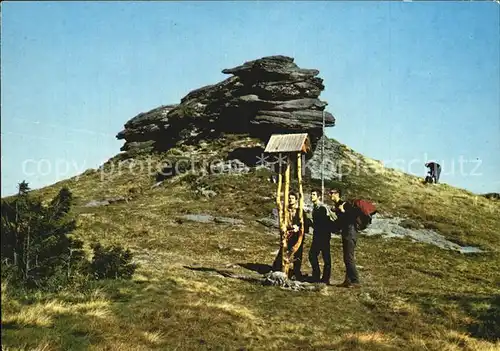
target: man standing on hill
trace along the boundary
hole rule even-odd
[[[433,183],[437,184],[439,180],[441,171],[441,167],[438,163],[434,162],[429,162],[425,164],[425,167],[429,168],[428,174],[433,181]]]
[[[343,258],[346,269],[346,272],[344,282],[338,285],[341,287],[359,287],[359,277],[355,261],[355,250],[357,238],[357,233],[356,220],[358,216],[358,209],[349,203],[342,200],[341,197],[341,189],[332,189],[329,193],[330,197],[334,204],[332,211],[334,211],[337,217],[335,222],[336,226],[340,231],[342,239],[343,254]]]
[[[309,259],[312,269],[312,278],[313,282],[322,282],[330,286],[331,268],[331,262],[330,243],[332,223],[329,215],[328,210],[324,204],[320,203],[319,198],[321,192],[317,190],[311,190],[311,198],[313,205],[312,214],[313,238],[309,254]],[[323,275],[320,280],[320,270],[318,257],[321,252],[324,264],[323,271]]]
[[[298,197],[296,193],[289,193],[289,205],[288,212],[289,216],[288,220],[287,237],[288,251],[290,252],[298,241],[300,233],[300,221]],[[303,278],[301,271],[301,267],[303,255],[303,249],[305,238],[305,233],[307,233],[309,228],[308,221],[305,215],[303,216],[304,222],[304,236],[299,247],[293,256],[293,275],[297,281]],[[273,271],[281,271],[282,267],[282,250],[280,249],[273,263]]]

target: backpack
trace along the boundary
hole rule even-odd
[[[374,204],[366,200],[360,199],[356,199],[352,201],[352,205],[358,210],[358,215],[356,219],[357,227],[358,230],[363,230],[367,228],[372,222],[372,216],[378,212]]]

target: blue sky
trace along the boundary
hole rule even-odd
[[[337,125],[326,133],[362,153],[413,174],[425,175],[424,162],[430,159],[438,160],[443,166],[442,182],[480,193],[500,190],[500,5],[493,2],[256,2],[219,2],[2,2],[2,84],[1,88],[2,196],[15,192],[17,183],[24,179],[37,188],[97,167],[118,152],[123,142],[114,138],[129,118],[163,104],[176,103],[191,90],[227,78],[220,71],[263,56],[279,54],[292,56],[300,67],[319,69],[326,86],[321,98],[329,103],[327,110],[337,117]]]

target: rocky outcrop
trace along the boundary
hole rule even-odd
[[[128,202],[129,200],[130,199],[120,196],[116,197],[113,197],[107,198],[103,200],[92,200],[84,205],[84,207],[95,207],[111,205],[112,204],[122,202]]]
[[[162,135],[169,129],[167,114],[179,105],[167,105],[165,106],[161,106],[145,113],[140,114],[128,121],[125,125],[125,129],[118,133],[116,137],[119,139],[125,139],[126,143],[122,146],[121,151],[133,151],[138,152],[142,151],[149,152],[155,149],[155,145],[158,140],[161,140]]]
[[[323,116],[327,126],[333,126],[335,121],[333,116],[324,110],[328,103],[317,99],[324,88],[322,79],[318,77],[319,71],[314,69],[304,69],[297,66],[293,58],[284,56],[271,56],[247,62],[242,65],[221,71],[232,76],[219,83],[203,87],[190,92],[181,100],[180,104],[162,106],[138,115],[127,122],[124,129],[116,137],[126,141],[121,150],[131,154],[139,152],[164,151],[177,144],[195,144],[201,141],[219,137],[223,133],[242,133],[267,141],[272,133],[308,132],[314,144],[321,135]]]

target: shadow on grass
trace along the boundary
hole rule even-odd
[[[500,295],[488,298],[475,298],[480,303],[486,303],[490,305],[488,309],[478,310],[473,308],[474,298],[472,303],[466,299],[460,302],[463,307],[478,320],[474,323],[468,326],[468,330],[472,336],[489,341],[496,341],[500,340],[500,325],[498,321],[500,321]]]
[[[343,340],[333,344],[329,344],[321,345],[318,349],[333,350],[345,351],[358,350],[387,351],[393,351],[400,350],[400,348],[392,345],[388,345],[385,341],[363,340],[362,335],[360,338],[352,337],[350,338],[348,337]]]
[[[412,270],[419,272],[423,274],[431,276],[437,278],[441,279],[445,277],[445,275],[443,272],[437,271],[430,271],[432,270],[416,267],[412,267]]]
[[[0,326],[0,329],[3,330],[13,330],[20,329],[23,327],[14,322],[8,322],[6,323],[2,322]]]
[[[500,325],[498,322],[500,319],[500,294],[491,296],[483,295],[462,294],[453,295],[455,294],[438,296],[427,294],[425,295],[419,295],[420,305],[422,309],[429,314],[439,314],[439,308],[433,303],[426,303],[426,301],[431,301],[437,299],[437,301],[454,301],[459,305],[461,310],[474,319],[474,321],[466,326],[468,332],[475,338],[491,342],[500,341]]]
[[[2,340],[8,347],[34,349],[39,345],[45,343],[56,349],[73,350],[86,350],[92,345],[101,345],[104,350],[113,342],[125,343],[136,339],[140,344],[152,347],[156,345],[154,339],[148,338],[147,320],[141,319],[142,314],[153,301],[161,301],[161,305],[155,305],[156,309],[166,306],[169,299],[164,297],[166,291],[180,295],[183,291],[178,288],[174,282],[169,280],[162,284],[150,282],[123,280],[101,280],[97,281],[89,281],[75,289],[69,288],[59,293],[46,293],[25,302],[23,298],[20,302],[26,308],[40,304],[42,311],[47,311],[50,324],[49,328],[43,325],[14,321],[2,324]],[[133,315],[137,318],[136,323],[131,322]],[[121,334],[129,336],[124,338]]]
[[[10,323],[2,323],[2,343],[14,348],[19,347],[19,348],[34,349],[45,342],[64,350],[87,350],[90,345],[100,343],[104,338],[102,331],[91,327],[92,323],[93,317],[82,314],[75,311],[74,313],[60,312],[54,312],[51,317],[53,325],[49,328],[34,324],[28,324],[24,323],[21,325],[14,322]]]
[[[267,264],[255,263],[238,263],[238,266],[256,272],[260,274],[266,274],[272,271],[272,266]]]
[[[183,266],[184,268],[195,271],[216,273],[224,277],[236,279],[244,281],[251,283],[255,283],[262,284],[262,280],[259,278],[241,275],[235,273],[228,270],[221,270],[213,268],[207,267],[197,267]]]

